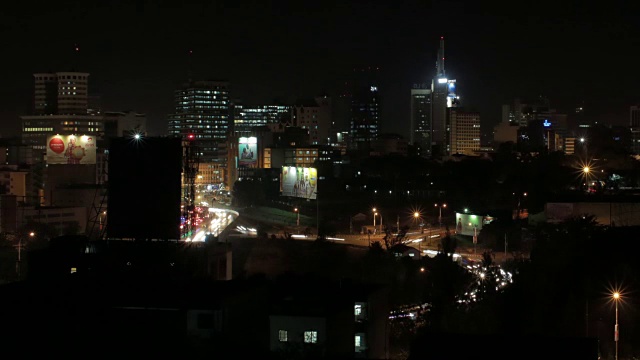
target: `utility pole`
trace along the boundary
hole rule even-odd
[[[508,245],[507,238],[507,234],[505,231],[505,237],[504,242],[505,248],[504,252],[505,256],[505,263],[507,259],[507,243]]]
[[[399,215],[397,215],[397,233],[400,233],[399,220]]]

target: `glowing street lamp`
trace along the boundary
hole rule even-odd
[[[447,204],[445,203],[440,205],[436,203],[434,206],[439,208],[439,217],[438,219],[440,227],[442,226],[442,210],[443,206],[445,209],[447,206]]]
[[[300,215],[298,208],[294,208],[294,212],[298,213],[297,214],[296,226],[299,226],[299,221],[300,219],[299,215]]]
[[[615,360],[618,360],[618,351],[619,333],[618,312],[618,303],[620,299],[620,293],[616,291],[612,295],[613,299],[615,303],[615,325],[614,330],[615,352]]]

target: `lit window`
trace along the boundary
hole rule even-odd
[[[279,341],[282,342],[287,342],[288,340],[288,334],[287,330],[279,330],[278,337]]]
[[[362,305],[358,304],[357,303],[354,307],[355,313],[356,316],[361,315],[362,311]]]
[[[360,347],[362,342],[361,340],[361,336],[359,335],[355,335],[355,345],[356,347]]]
[[[304,342],[307,343],[317,343],[317,331],[305,331],[304,334]]]

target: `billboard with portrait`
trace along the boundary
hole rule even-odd
[[[80,136],[76,135],[54,135],[47,138],[46,154],[48,164],[96,164],[96,140],[95,136],[90,136],[84,135]]]
[[[281,190],[283,196],[288,196],[309,199],[316,199],[317,197],[316,193],[317,187],[317,168],[285,166],[282,167],[281,182]]]
[[[257,137],[239,137],[238,156],[238,163],[241,165],[253,165],[257,163],[258,156],[257,141]]]
[[[475,235],[474,234],[474,227],[478,234],[482,228],[483,224],[483,216],[463,213],[456,213],[456,234],[471,236]]]

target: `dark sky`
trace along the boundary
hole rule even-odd
[[[324,91],[332,93],[356,66],[381,66],[383,78],[379,88],[383,97],[382,130],[408,135],[409,91],[413,83],[428,82],[435,72],[435,60],[439,36],[446,39],[446,70],[449,78],[456,78],[463,105],[481,112],[484,127],[499,121],[501,104],[511,102],[516,96],[526,100],[545,94],[558,110],[570,109],[583,100],[589,115],[617,125],[628,122],[628,107],[640,100],[640,46],[638,8],[606,1],[587,6],[580,2],[523,1],[511,2],[512,7],[480,7],[479,2],[431,1],[316,1],[312,2],[226,1],[140,1],[111,1],[104,5],[86,1],[21,2],[5,7],[0,14],[0,44],[3,56],[0,89],[0,133],[4,136],[17,135],[19,128],[17,117],[26,112],[32,97],[32,73],[76,69],[90,73],[90,93],[103,96],[103,110],[133,110],[147,114],[150,135],[165,134],[166,115],[172,111],[174,89],[188,77],[188,51],[193,50],[191,69],[195,78],[228,79],[232,84],[232,97],[249,104],[313,96]],[[80,53],[74,53],[74,44],[79,44]]]

